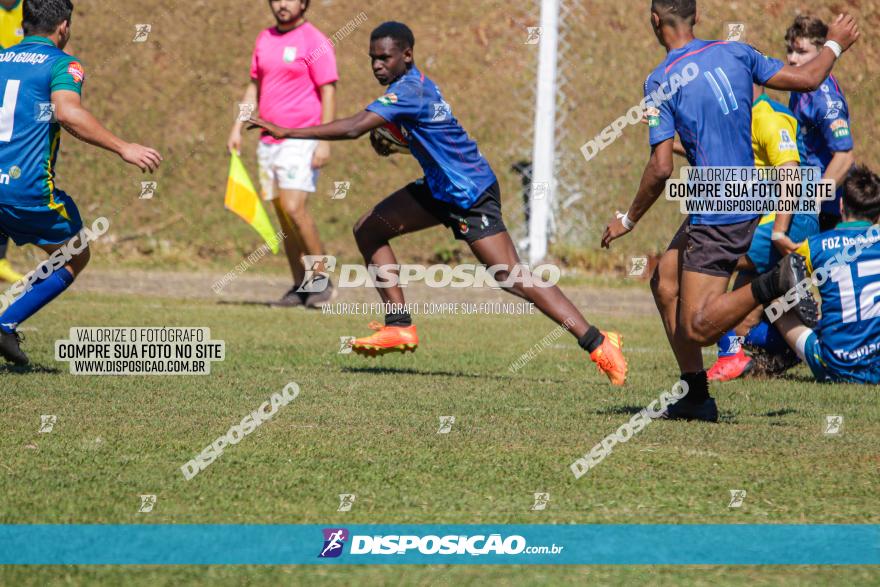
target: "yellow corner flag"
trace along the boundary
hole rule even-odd
[[[227,189],[225,197],[225,207],[240,217],[254,228],[263,238],[274,254],[278,254],[279,246],[279,241],[267,214],[238,154],[232,152]]]

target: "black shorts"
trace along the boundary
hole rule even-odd
[[[682,266],[684,270],[715,276],[730,277],[735,271],[739,259],[747,254],[760,219],[756,217],[755,219],[730,225],[702,225],[688,224],[686,228],[687,241],[683,254]]]
[[[453,204],[441,201],[434,198],[426,181],[422,179],[411,183],[406,188],[426,210],[434,216],[438,221],[452,230],[456,239],[471,243],[507,230],[502,218],[500,196],[500,188],[497,182],[492,185],[481,195],[470,209],[465,210]]]

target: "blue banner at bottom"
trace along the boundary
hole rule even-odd
[[[880,565],[880,525],[353,525],[171,525],[0,525],[0,564],[161,565],[209,565],[238,564],[271,565],[335,564],[488,564],[639,565]]]

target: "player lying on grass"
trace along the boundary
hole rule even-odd
[[[718,342],[718,360],[707,372],[708,380],[722,382],[742,377],[754,371],[763,375],[778,374],[800,362],[776,329],[764,317],[763,308],[758,306],[739,325],[725,333]],[[747,285],[758,275],[771,270],[785,254],[792,252],[807,238],[819,232],[819,223],[817,214],[772,213],[762,217],[752,239],[748,252],[738,263],[734,289]],[[756,167],[776,167],[799,166],[801,159],[797,120],[787,107],[769,98],[761,86],[755,85],[752,109],[752,144]],[[814,326],[819,313],[813,297],[804,299],[801,309],[801,316]],[[685,148],[676,140],[674,150],[676,154],[686,156]],[[746,356],[745,347],[749,348],[755,357]]]
[[[18,165],[21,175],[7,183],[0,184],[0,231],[10,236],[17,245],[34,244],[49,254],[59,250],[82,250],[72,256],[67,264],[36,280],[31,289],[16,299],[0,316],[0,355],[18,365],[27,365],[28,359],[21,349],[17,327],[66,290],[88,263],[90,252],[78,236],[83,226],[77,206],[69,196],[55,186],[54,176],[62,126],[79,139],[116,153],[125,161],[145,171],[155,171],[163,158],[155,150],[121,140],[106,129],[83,107],[80,100],[84,74],[80,61],[62,51],[71,35],[70,23],[73,7],[70,0],[23,0],[23,27],[26,36],[21,43],[0,53],[0,83],[5,84],[5,97],[0,116],[0,168],[9,169]],[[50,103],[54,108],[57,123],[37,116]]]
[[[415,67],[413,55],[414,38],[410,29],[401,23],[386,22],[371,34],[370,54],[374,76],[388,91],[358,115],[316,127],[300,129],[283,129],[261,120],[253,120],[254,125],[265,129],[275,137],[326,140],[355,139],[388,123],[395,123],[407,137],[411,152],[425,171],[425,178],[413,182],[386,198],[357,222],[353,233],[367,265],[388,267],[398,265],[389,241],[396,237],[442,224],[452,229],[457,239],[465,241],[482,264],[509,268],[494,275],[499,283],[505,281],[520,261],[502,219],[498,182],[490,166],[480,153],[476,144],[458,123],[436,85]],[[600,331],[586,321],[580,312],[557,287],[531,287],[522,284],[530,281],[527,268],[521,281],[504,289],[532,302],[546,315],[569,330],[614,385],[624,385],[627,365],[621,350],[621,338],[617,333]],[[371,336],[354,340],[352,349],[362,355],[415,349],[419,337],[408,313],[386,314],[384,327]],[[401,307],[405,302],[402,288],[395,284],[388,287],[376,287],[384,303]],[[388,155],[387,145],[373,139],[374,148],[382,155]]]
[[[838,52],[848,49],[858,38],[858,29],[852,16],[840,16],[829,31],[829,44],[812,62],[796,68],[766,57],[748,45],[734,42],[701,40],[694,37],[697,9],[695,0],[653,0],[650,17],[655,35],[668,54],[665,60],[649,75],[645,85],[648,108],[651,154],[635,197],[627,213],[610,221],[602,237],[603,248],[632,230],[664,190],[673,170],[673,140],[676,133],[682,138],[691,167],[724,166],[750,167],[754,165],[751,136],[751,108],[754,84],[782,90],[812,91],[830,74]],[[757,214],[693,214],[684,222],[661,259],[651,281],[652,291],[682,376],[689,389],[687,397],[668,408],[666,417],[718,421],[717,405],[709,393],[707,374],[703,367],[702,348],[715,343],[758,306],[770,303],[800,282],[806,272],[801,258],[789,254],[775,267],[746,286],[727,293],[729,281],[741,257],[746,254],[759,220]],[[692,79],[668,97],[670,76]],[[695,68],[699,74],[689,78]]]
[[[807,364],[818,382],[842,382],[879,385],[880,381],[880,225],[880,178],[863,166],[856,166],[844,182],[840,210],[843,220],[835,229],[812,236],[804,242],[795,254],[806,259],[806,264],[820,293],[822,316],[816,329],[809,328],[792,312],[782,315],[776,324],[788,343]],[[817,274],[820,270],[826,273],[823,277]],[[839,259],[852,261],[840,264]]]

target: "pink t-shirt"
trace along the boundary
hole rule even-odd
[[[319,87],[338,80],[334,47],[327,38],[308,21],[293,30],[281,34],[274,26],[261,32],[257,38],[252,59],[251,78],[259,84],[259,113],[262,118],[274,124],[288,128],[303,128],[321,124],[322,110]],[[265,134],[261,139],[268,144],[280,142]]]

